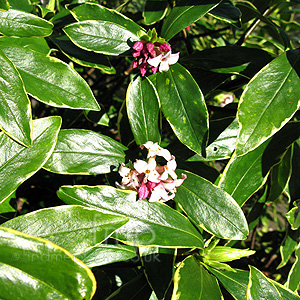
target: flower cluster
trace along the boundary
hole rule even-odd
[[[133,52],[132,54],[135,59],[132,65],[133,68],[139,68],[143,77],[146,73],[148,65],[154,74],[159,70],[160,72],[169,71],[169,65],[175,64],[179,58],[179,53],[172,54],[171,46],[167,42],[163,42],[162,43],[163,39],[157,37],[156,30],[152,31],[149,31],[146,36],[145,34],[141,36],[141,40],[137,42],[133,45]]]
[[[137,159],[133,164],[133,169],[129,168],[122,164],[119,169],[119,173],[122,178],[121,184],[116,182],[116,185],[120,188],[125,189],[129,189],[138,191],[139,199],[149,198],[149,202],[153,202],[160,201],[165,202],[174,198],[176,191],[176,187],[181,185],[186,177],[187,176],[183,174],[181,179],[178,179],[175,170],[177,166],[175,158],[168,150],[161,147],[156,143],[149,141],[140,147],[148,149],[147,161]],[[163,157],[166,161],[166,165],[162,166],[157,165],[156,160],[157,156]]]

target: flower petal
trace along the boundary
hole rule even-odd
[[[161,62],[162,58],[162,54],[153,58],[150,58],[147,60],[148,64],[154,67],[158,67],[158,66]]]
[[[168,64],[171,65],[172,65],[178,62],[180,52],[174,54],[170,54],[170,56],[168,60]]]

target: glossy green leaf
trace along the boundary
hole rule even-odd
[[[228,194],[207,180],[192,173],[184,171],[179,171],[178,174],[186,174],[187,176],[182,185],[178,188],[176,196],[174,199],[188,216],[190,218],[199,226],[218,237],[228,239],[245,239],[248,234],[248,227],[246,219],[242,211],[234,199]]]
[[[30,13],[32,11],[33,7],[33,6],[30,1],[31,0],[9,0],[9,3],[11,8],[23,11]]]
[[[164,21],[161,32],[161,36],[167,40],[169,40],[179,32],[184,29],[191,24],[198,20],[217,5],[221,1],[217,0],[206,0],[202,1],[192,0],[180,0],[176,1],[176,5],[171,12]]]
[[[125,155],[124,151],[128,149],[111,138],[89,130],[75,129],[66,129],[59,132],[57,143],[51,157],[43,167],[49,171],[64,174],[98,174],[109,173],[114,169],[118,169],[119,165],[125,160]]]
[[[171,283],[173,276],[173,272],[176,255],[176,250],[174,249],[163,248],[153,247],[139,247],[139,251],[141,259],[145,274],[150,286],[155,293],[158,299],[164,299],[167,291]]]
[[[281,55],[275,59],[260,71],[249,83],[241,97],[238,112],[238,120],[240,124],[240,130],[236,150],[238,156],[242,155],[256,148],[273,135],[288,122],[298,108],[300,97],[300,80],[294,68],[297,67],[297,60],[300,52],[296,50]]]
[[[15,212],[15,209],[10,205],[10,201],[12,196],[11,194],[11,197],[6,198],[4,201],[1,201],[0,206],[0,214],[8,213],[11,212]]]
[[[261,145],[255,149],[242,156],[237,156],[234,154],[228,163],[224,171],[218,186],[231,195],[237,202],[241,206],[263,185],[272,166],[280,162],[281,159],[286,150],[293,142],[299,138],[300,134],[300,123],[296,122],[291,122],[285,126],[272,138],[270,138]]]
[[[226,1],[222,1],[219,5],[212,9],[209,13],[215,17],[229,23],[235,23],[239,21],[241,17],[241,12],[238,8],[234,6],[231,0],[224,0]]]
[[[178,212],[166,205],[161,203],[150,203],[146,200],[137,201],[137,193],[132,191],[127,191],[119,190],[109,186],[98,186],[94,187],[84,186],[64,186],[59,189],[58,194],[59,198],[68,204],[78,204],[88,206],[106,213],[110,213],[128,217],[130,221],[112,236],[116,239],[131,245],[148,246],[158,246],[171,248],[184,247],[194,247],[203,248],[202,237],[188,220],[188,219]]]
[[[53,26],[51,22],[47,21],[32,14],[13,9],[8,9],[10,10],[4,11],[0,10],[0,33],[7,36],[29,37],[38,36],[47,36],[51,35]]]
[[[92,267],[101,266],[109,264],[132,259],[136,257],[137,255],[134,247],[126,245],[118,244],[108,244],[104,243],[99,245],[94,246],[86,251],[75,256],[91,268]]]
[[[228,271],[223,271],[218,269],[207,267],[207,268],[211,273],[217,277],[217,278],[227,291],[231,292],[229,293],[235,298],[233,299],[242,300],[246,300],[246,294],[247,286],[249,278],[249,273],[250,272],[236,269],[234,269],[234,272]]]
[[[138,36],[134,34],[125,28],[117,24],[111,22],[103,21],[89,20],[71,24],[65,27],[64,26],[64,31],[74,44],[86,50],[92,51],[108,55],[118,55],[123,54],[131,49],[134,43],[139,40]]]
[[[160,142],[159,117],[159,103],[158,96],[156,92],[155,88],[151,82],[148,78],[141,78],[140,76],[136,76],[131,82],[128,87],[126,98],[127,109],[127,113],[133,134],[134,134],[135,140],[138,145],[142,145],[148,141]]]
[[[89,3],[85,3],[76,7],[71,10],[72,15],[79,21],[86,21],[90,20],[103,21],[111,22],[119,25],[123,27],[135,35],[137,34],[137,32],[144,29],[136,23],[122,14],[115,10],[109,9],[103,6],[97,4]]]
[[[20,231],[27,234],[47,239],[56,244],[66,249],[75,255],[85,251],[89,248],[97,244],[102,242],[106,239],[116,230],[128,222],[129,219],[125,217],[102,213],[94,209],[77,205],[66,205],[50,208],[41,209],[10,220],[1,225],[2,226]]]
[[[177,63],[169,68],[171,69],[167,72],[157,74],[157,79],[156,86],[161,104],[161,108],[164,115],[170,124],[174,132],[180,141],[192,150],[201,155],[206,145],[206,139],[208,128],[208,114],[203,95],[199,87],[190,74],[186,69]]]
[[[207,299],[214,300],[219,300],[223,299],[218,283],[214,276],[208,273],[205,269],[192,255],[183,260],[177,269],[174,276],[174,288],[172,298],[172,300],[203,300]]]
[[[146,25],[150,25],[155,23],[163,19],[167,11],[168,5],[169,4],[167,0],[147,0],[145,4],[145,5],[143,13],[144,21]]]
[[[100,69],[103,73],[110,74],[115,74],[115,69],[111,65],[108,57],[104,55],[90,51],[87,51],[83,49],[78,47],[70,41],[68,37],[64,35],[56,36],[52,35],[50,38],[52,42],[54,42],[67,57],[76,63],[83,66]]]
[[[114,292],[107,298],[104,300],[129,300],[127,299],[134,300],[148,300],[152,292],[152,291],[144,275],[145,274],[139,274],[139,275],[123,285],[118,289]]]
[[[19,72],[23,81],[27,92],[40,101],[52,106],[61,107],[66,107],[78,109],[101,110],[93,95],[91,90],[88,85],[77,72],[74,71],[71,67],[60,60],[26,48],[11,44],[7,41],[1,42],[0,38],[0,48],[13,63]]]
[[[42,53],[46,55],[50,52],[50,48],[45,39],[46,38],[40,37],[21,37],[23,38],[15,37],[1,36],[0,39],[0,48],[4,49],[8,47],[13,45],[22,48],[27,48],[34,51]]]
[[[298,200],[293,202],[294,207],[289,211],[286,213],[286,217],[291,226],[292,231],[293,230],[295,230],[299,229],[300,225],[300,200]]]
[[[11,61],[10,61],[0,49],[0,103],[0,128],[11,137],[20,143],[26,146],[30,146],[32,142],[31,136],[32,132],[32,124],[31,107],[30,102],[25,91],[23,83],[18,72]]]
[[[53,117],[38,119],[33,121],[33,136],[32,134],[33,143],[31,147],[27,148],[15,142],[3,133],[0,133],[0,152],[4,154],[0,156],[0,204],[16,190],[19,185],[38,171],[43,166],[50,156],[55,146],[56,141],[59,129],[61,125],[61,117]],[[9,183],[7,180],[9,177]]]
[[[92,299],[96,289],[96,282],[93,273],[79,260],[64,249],[46,240],[28,235],[8,228],[0,228],[0,295],[1,299],[6,299],[10,300],[19,299],[72,299],[76,300],[85,299]]]
[[[288,276],[287,283],[288,288],[295,292],[296,293],[300,285],[300,259],[299,261],[300,253],[300,245],[299,243],[298,247],[295,252],[295,258],[296,258],[291,268]]]
[[[235,148],[237,135],[238,133],[239,126],[238,125],[237,119],[234,119],[218,137],[211,143],[207,146],[206,151],[206,155],[205,160],[214,160],[230,158],[231,155]],[[210,131],[210,136],[211,134],[211,129]]]
[[[249,283],[247,289],[247,299],[250,300],[264,299],[269,300],[293,300],[300,299],[300,297],[295,294],[291,291],[275,282],[270,280],[254,267],[250,266],[250,276]]]

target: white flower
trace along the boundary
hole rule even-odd
[[[152,182],[158,183],[160,181],[159,178],[160,174],[157,172],[156,167],[156,163],[155,158],[151,158],[148,160],[148,164],[146,161],[140,160],[135,160],[137,161],[133,164],[135,169],[139,174],[143,174],[145,175],[143,181],[145,182],[148,180]]]
[[[149,64],[154,67],[158,67],[159,65],[159,72],[165,72],[169,70],[169,65],[173,65],[174,64],[178,61],[179,57],[179,52],[172,54],[171,51],[170,51],[165,54],[166,55],[161,54],[153,58],[150,58],[147,60],[148,64]]]
[[[166,149],[163,148],[158,145],[158,143],[153,143],[152,141],[148,141],[148,142],[144,144],[141,147],[143,148],[144,147],[148,149],[148,153],[147,158],[153,157],[160,156],[164,158],[168,161],[171,160],[171,156],[170,152]]]

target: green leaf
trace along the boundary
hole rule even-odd
[[[299,287],[300,283],[300,263],[299,259],[300,255],[300,245],[299,243],[298,247],[295,252],[295,257],[296,257],[295,261],[292,266],[288,275],[287,284],[288,288],[295,292],[296,293]]]
[[[56,244],[66,249],[75,255],[85,252],[87,249],[97,244],[102,242],[110,236],[116,230],[128,222],[128,218],[124,217],[102,213],[94,209],[76,205],[67,205],[50,208],[41,209],[36,211],[10,220],[1,225],[2,226],[20,231],[27,234],[47,239]]]
[[[53,24],[50,22],[31,14],[13,9],[10,9],[6,11],[0,10],[0,33],[7,36],[29,37],[40,36],[49,36],[52,32]]]
[[[115,74],[115,69],[111,65],[108,57],[104,55],[90,51],[87,51],[83,49],[78,47],[70,41],[68,37],[64,35],[56,36],[52,35],[50,38],[52,42],[56,44],[65,55],[70,59],[76,63],[83,66],[100,69],[103,73],[110,74]]]
[[[146,25],[150,25],[155,23],[163,19],[167,11],[168,5],[168,1],[166,0],[147,0],[145,4],[145,7],[143,13],[144,21]]]
[[[128,282],[124,284],[107,298],[104,300],[148,300],[152,292],[152,291],[144,275],[145,274],[140,274]]]
[[[31,147],[27,148],[11,140],[7,135],[0,133],[0,152],[6,154],[0,156],[0,204],[16,190],[19,185],[38,171],[43,166],[50,156],[55,146],[59,129],[61,125],[61,118],[54,116],[52,117],[38,119],[33,121],[33,136],[32,134],[33,143]],[[9,183],[7,180],[9,177]]]
[[[2,299],[50,299],[74,299],[78,300],[83,299],[91,300],[96,290],[96,282],[93,273],[79,260],[64,249],[46,240],[28,235],[8,228],[0,228],[0,280],[1,290],[0,294]]]
[[[71,10],[72,15],[79,21],[86,21],[90,20],[103,21],[111,22],[115,24],[119,25],[123,27],[135,35],[136,35],[138,31],[143,30],[144,32],[144,29],[130,19],[115,10],[109,9],[103,6],[96,4],[90,3],[86,3],[76,7]]]
[[[135,258],[137,255],[134,247],[126,245],[118,244],[108,244],[104,243],[99,245],[94,246],[86,251],[81,253],[75,256],[79,259],[89,267],[92,268],[92,267],[101,266],[113,263],[118,262],[129,260]]]
[[[136,76],[131,82],[128,87],[126,98],[127,112],[132,131],[134,135],[136,143],[140,146],[148,141],[160,142],[159,119],[159,109],[158,96],[154,87],[150,80],[147,78],[142,79],[140,76]]]
[[[234,5],[231,0],[227,0],[223,1],[209,12],[210,14],[219,19],[226,22],[233,23],[240,21],[241,15],[242,15],[240,10],[236,7]]]
[[[236,269],[235,268],[233,273],[233,271],[226,271],[218,270],[214,268],[211,268],[206,266],[206,267],[211,273],[217,277],[217,278],[228,292],[235,298],[233,299],[242,300],[246,300],[246,293],[249,276],[249,272],[247,271],[240,270]]]
[[[32,142],[31,136],[32,132],[32,126],[31,105],[26,93],[20,76],[18,72],[11,61],[10,61],[0,49],[0,101],[0,128],[7,134],[20,143],[26,146],[30,146]]]
[[[293,202],[294,207],[289,211],[286,213],[286,217],[291,226],[292,231],[293,230],[295,230],[299,229],[300,225],[300,200],[298,200]]]
[[[201,51],[196,51],[191,54],[186,56],[181,59],[181,63],[189,68],[193,67],[198,69],[202,69],[211,71],[216,72],[216,70],[222,70],[223,73],[232,73],[232,71],[236,71],[245,77],[250,78],[255,75],[258,71],[272,60],[271,55],[267,52],[263,50],[255,48],[242,47],[238,46],[225,46],[221,47],[216,47],[208,49]]]
[[[300,80],[294,68],[300,54],[300,50],[295,50],[281,55],[275,59],[260,71],[250,82],[242,94],[238,112],[238,120],[240,124],[240,130],[236,150],[238,156],[242,155],[256,148],[273,135],[288,122],[298,108],[300,97]]]
[[[39,52],[44,54],[47,55],[51,50],[44,37],[23,37],[21,38],[17,37],[13,37],[3,36],[1,37],[0,38],[0,48],[4,49],[10,46],[17,46],[21,48],[27,48],[36,52]]]
[[[40,101],[52,106],[78,109],[101,110],[88,85],[77,72],[74,71],[70,66],[56,58],[48,56],[17,45],[16,46],[0,39],[0,48],[13,63],[19,72],[23,81],[27,92]]]
[[[291,228],[288,228],[287,231],[285,239],[282,245],[280,245],[280,248],[281,262],[278,266],[277,268],[279,269],[280,268],[287,264],[291,256],[297,247],[298,246],[298,242],[300,238],[300,229],[295,230],[291,230]]]
[[[33,6],[30,1],[31,0],[9,0],[9,3],[11,8],[23,11],[30,13],[32,11],[33,7]]]
[[[173,8],[171,12],[164,21],[161,32],[161,36],[167,40],[169,40],[179,32],[184,29],[191,24],[198,20],[208,12],[216,6],[217,6],[220,1],[218,0],[211,0],[203,1],[191,0],[178,0],[175,7]],[[203,2],[203,4],[200,3]]]
[[[3,10],[7,10],[11,7],[10,6],[7,0],[0,0],[0,9]]]
[[[11,199],[14,197],[13,194],[11,196],[7,198],[3,201],[0,204],[0,214],[8,213],[10,212],[14,212],[16,211],[10,204]]]
[[[280,163],[272,167],[269,178],[269,188],[267,200],[268,202],[272,202],[277,200],[287,187],[291,175],[292,167],[292,147],[290,147],[284,154]]]
[[[248,227],[246,219],[240,207],[231,196],[205,179],[187,171],[179,171],[178,174],[186,174],[187,176],[182,185],[178,188],[176,196],[174,199],[188,216],[190,218],[199,226],[218,237],[228,239],[245,239],[248,234]]]
[[[137,201],[137,196],[136,192],[119,190],[109,186],[98,186],[94,187],[84,186],[64,186],[59,189],[58,194],[59,198],[68,204],[78,204],[88,206],[106,213],[110,213],[128,217],[130,221],[112,236],[116,239],[131,245],[144,246],[158,246],[171,248],[184,247],[194,247],[203,248],[202,237],[188,220],[188,219],[178,212],[163,203],[150,203],[146,200]]]
[[[271,300],[293,300],[300,299],[300,297],[295,294],[291,291],[277,283],[269,279],[265,276],[258,270],[250,265],[250,276],[249,283],[247,289],[247,299],[250,300],[264,299]]]
[[[152,289],[155,293],[158,299],[165,299],[165,295],[171,283],[173,276],[173,272],[176,255],[176,250],[174,249],[163,248],[153,247],[139,247],[140,254],[142,263],[146,277]]]
[[[169,68],[171,69],[167,72],[157,74],[157,79],[156,86],[161,104],[161,108],[164,115],[170,124],[174,132],[180,141],[192,150],[201,155],[205,146],[208,129],[208,114],[203,95],[199,87],[190,74],[186,69],[177,63]]]
[[[219,182],[219,186],[233,197],[241,207],[247,200],[252,195],[263,185],[272,166],[280,162],[282,156],[293,142],[299,138],[300,132],[300,122],[292,122],[287,124],[273,137],[270,138],[258,147],[242,156],[237,156],[234,154],[228,163]]]
[[[207,299],[212,300],[219,300],[223,299],[218,283],[214,276],[210,275],[204,268],[201,264],[200,265],[192,255],[183,260],[177,269],[174,276],[174,288],[173,292],[172,299],[181,300],[203,300]]]
[[[63,174],[99,174],[108,173],[117,168],[125,159],[125,155],[124,151],[128,149],[111,138],[92,131],[79,129],[66,129],[59,132],[57,143],[51,156],[44,166],[45,169],[52,172]]]
[[[125,28],[117,24],[111,22],[103,21],[90,20],[71,24],[63,28],[64,31],[74,44],[81,48],[98,53],[109,55],[116,55],[124,54],[125,52],[130,50],[134,43],[134,42],[139,40],[138,36],[132,33]]]

